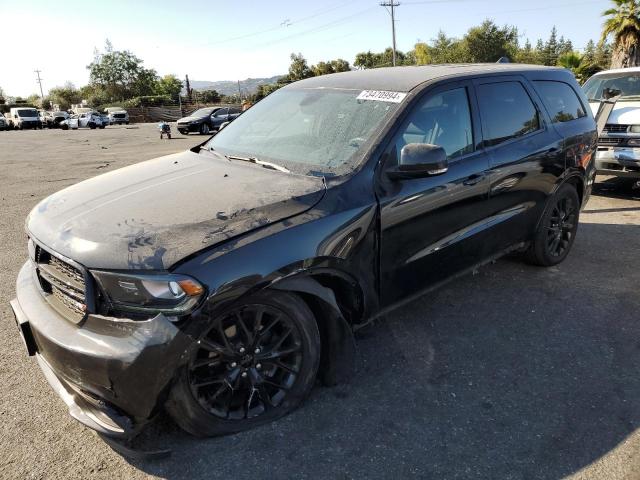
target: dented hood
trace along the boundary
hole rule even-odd
[[[228,161],[208,153],[198,154],[188,151],[147,161],[92,178],[55,193],[38,204],[27,217],[27,230],[34,238],[45,246],[89,268],[112,269],[144,269],[163,270],[189,255],[238,235],[308,210],[320,200],[325,192],[322,178],[283,173],[240,161]]]

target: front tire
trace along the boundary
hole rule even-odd
[[[574,185],[564,183],[554,195],[541,219],[533,241],[525,255],[526,260],[533,264],[547,267],[556,265],[565,260],[574,242],[578,226],[580,207],[580,200]]]
[[[200,128],[200,133],[204,135],[208,135],[210,133],[210,129],[208,124],[204,122]]]
[[[314,315],[300,297],[290,293],[271,292],[253,295],[241,305],[232,308],[210,322],[191,349],[188,363],[182,368],[169,396],[166,408],[176,423],[187,432],[197,436],[217,436],[243,431],[279,418],[297,408],[313,387],[320,359],[320,336]]]

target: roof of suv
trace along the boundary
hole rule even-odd
[[[410,66],[380,68],[352,71],[314,77],[293,83],[294,88],[343,88],[384,90],[406,92],[425,82],[452,76],[467,76],[477,74],[488,74],[497,73],[512,74],[536,71],[552,71],[569,72],[565,69],[557,67],[546,67],[538,65],[512,64],[444,64],[442,65]]]

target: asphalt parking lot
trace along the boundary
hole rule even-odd
[[[183,150],[200,142],[204,137],[175,135],[173,140],[161,141],[154,124],[96,130],[0,132],[0,280],[4,286],[0,292],[0,478],[208,478],[304,478],[555,479],[640,479],[640,192],[628,181],[601,178],[583,214],[575,246],[565,264],[549,269],[531,267],[511,258],[504,259],[394,312],[358,333],[359,373],[351,383],[332,388],[316,387],[302,409],[280,421],[240,435],[200,441],[178,430],[168,419],[161,417],[137,442],[142,448],[172,448],[171,458],[153,461],[129,461],[110,449],[101,439],[69,417],[64,406],[49,387],[33,359],[27,357],[15,327],[8,302],[14,295],[14,280],[27,254],[23,225],[27,213],[40,199],[66,186],[101,173],[164,154]]]

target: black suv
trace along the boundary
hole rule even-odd
[[[195,435],[217,435],[240,431],[277,418],[298,407],[318,378],[329,384],[348,377],[354,354],[353,330],[425,290],[509,252],[521,251],[527,260],[541,266],[557,265],[567,257],[576,235],[580,210],[589,197],[594,175],[596,126],[584,96],[569,70],[515,65],[455,65],[375,69],[315,77],[288,85],[265,98],[214,137],[189,151],[136,164],[83,182],[48,197],[33,209],[26,222],[29,258],[18,275],[13,310],[30,354],[35,356],[48,381],[69,406],[70,414],[87,426],[112,437],[131,437],[164,406],[180,426]]]
[[[197,110],[186,117],[182,118],[177,121],[177,127],[179,132],[186,135],[192,132],[196,132],[206,135],[210,133],[219,131],[222,125],[235,119],[241,114],[240,108],[234,107],[208,107]]]

